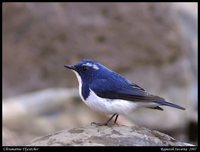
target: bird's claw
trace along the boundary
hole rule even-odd
[[[109,124],[107,123],[103,123],[91,122],[91,125],[94,125],[92,124],[99,126],[107,126]]]

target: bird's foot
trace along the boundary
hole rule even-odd
[[[91,123],[92,126],[93,124],[99,126],[108,126],[108,123],[106,122],[102,123],[92,122]]]
[[[112,124],[114,125],[119,126],[119,124],[115,122],[115,123]]]
[[[116,116],[113,124],[111,125],[116,125],[114,124],[118,125],[117,122],[118,114],[116,113],[112,115],[106,122],[102,123],[91,122],[91,125],[94,124],[98,126],[108,126],[109,122],[111,121],[114,116]]]

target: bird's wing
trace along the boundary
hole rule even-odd
[[[135,84],[131,84],[118,81],[112,81],[112,79],[99,79],[92,82],[89,86],[90,89],[94,91],[97,95],[103,98],[114,99],[120,99],[132,101],[139,102],[149,102],[164,101],[164,99],[160,97],[152,95],[148,93],[142,88]]]

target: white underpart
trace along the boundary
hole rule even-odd
[[[114,114],[112,113],[124,114],[128,113],[130,111],[138,108],[138,104],[137,103],[124,100],[118,99],[110,99],[102,98],[98,96],[90,89],[90,94],[86,100],[84,102],[90,107],[95,110],[107,113]]]
[[[95,64],[89,63],[89,62],[85,64],[82,64],[88,66],[93,67],[93,69],[98,70],[99,70],[99,67]]]
[[[90,89],[90,94],[88,98],[84,101],[88,106],[95,110],[103,112],[112,114],[116,113],[121,114],[126,114],[139,108],[146,107],[153,107],[158,106],[158,104],[150,102],[138,102],[130,101],[119,99],[110,99],[102,98],[98,96]]]
[[[136,102],[124,100],[118,99],[110,99],[102,98],[98,96],[90,89],[90,93],[87,99],[85,101],[84,99],[81,92],[82,92],[82,82],[81,78],[77,72],[73,70],[74,74],[75,73],[79,83],[79,93],[81,98],[83,102],[91,108],[97,111],[99,111],[111,114],[117,113],[120,114],[126,114],[131,111],[142,107],[152,106],[156,106],[158,104],[146,102]]]
[[[82,92],[82,82],[81,78],[77,72],[73,70],[72,71],[76,74],[77,80],[78,78],[79,88],[79,94],[82,100],[84,101],[84,99],[81,92]]]

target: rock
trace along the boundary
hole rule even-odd
[[[177,141],[173,138],[167,135],[162,133],[155,130],[149,130],[149,129],[137,126],[130,127],[124,126],[114,126],[110,127],[106,126],[97,126],[93,125],[95,126],[91,126],[76,128],[68,129],[57,132],[41,137],[38,138],[32,141],[28,146],[194,146],[190,144]]]

